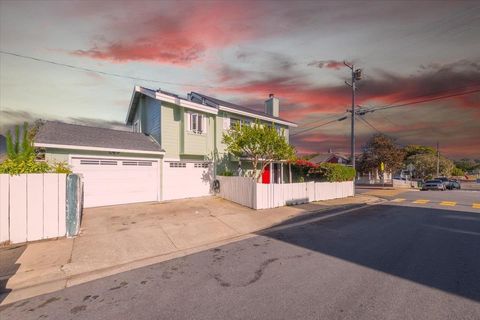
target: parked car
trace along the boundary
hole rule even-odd
[[[442,181],[442,182],[444,185],[446,189],[448,189],[450,184],[450,180],[446,177],[439,177],[435,178],[435,180],[439,180]]]
[[[429,180],[424,183],[421,190],[438,190],[445,191],[446,189],[446,187],[442,180],[434,179],[436,180]]]
[[[457,180],[453,179],[449,180],[449,185],[448,183],[447,189],[452,190],[457,189],[461,189],[461,185],[460,184]]]

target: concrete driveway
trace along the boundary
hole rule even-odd
[[[10,293],[0,295],[1,305],[39,294],[53,291],[106,276],[197,252],[228,243],[248,238],[255,232],[312,212],[326,211],[335,207],[369,202],[377,199],[366,196],[358,196],[349,198],[257,211],[217,197],[207,197],[166,202],[156,202],[102,207],[85,209],[79,236],[73,239],[63,239],[30,243],[17,261],[19,267],[16,273],[8,280],[7,287]]]

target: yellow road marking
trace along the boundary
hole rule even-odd
[[[480,209],[480,203],[473,203],[472,206],[472,208],[476,209]]]
[[[456,202],[448,201],[442,201],[440,204],[440,205],[445,206],[455,206],[456,204]]]
[[[430,202],[430,200],[421,199],[413,201],[413,203],[418,204],[428,204],[426,203]]]
[[[394,202],[402,202],[406,200],[407,199],[401,198],[397,198],[391,201]]]

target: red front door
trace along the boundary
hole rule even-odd
[[[262,176],[262,183],[265,184],[270,184],[270,165],[268,165],[264,170]]]

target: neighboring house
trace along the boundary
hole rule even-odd
[[[311,162],[316,164],[327,163],[334,163],[343,164],[345,165],[349,163],[349,159],[347,156],[337,153],[331,152],[327,152],[329,153],[321,153],[309,160]]]
[[[230,170],[235,172],[240,160],[244,169],[248,169],[249,159],[236,159],[228,155],[222,142],[222,136],[236,121],[248,124],[257,120],[263,123],[273,124],[289,138],[290,127],[296,127],[294,123],[279,118],[279,100],[272,95],[265,102],[265,112],[260,112],[197,93],[193,91],[185,98],[159,90],[152,90],[136,86],[132,95],[125,123],[131,128],[130,132],[66,124],[55,122],[47,122],[40,130],[35,140],[35,146],[45,148],[45,160],[50,161],[66,161],[71,165],[74,172],[82,173],[84,177],[86,207],[135,202],[158,201],[203,196],[211,194],[211,184],[218,171]],[[267,183],[274,182],[281,183],[283,176],[283,164],[277,163],[268,168],[263,181]]]

